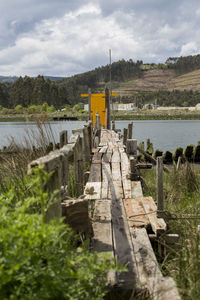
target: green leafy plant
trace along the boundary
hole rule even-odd
[[[41,169],[36,169],[33,175],[24,180],[23,188],[19,186],[16,194],[16,187],[11,188],[7,193],[0,196],[0,291],[1,299],[78,299],[101,299],[106,293],[105,285],[107,272],[116,267],[110,257],[102,255],[100,256],[96,253],[89,253],[88,247],[76,248],[77,238],[71,229],[58,218],[45,222],[45,214],[49,207],[56,201],[58,201],[56,191],[50,194],[45,189],[46,184],[52,174],[47,174]]]

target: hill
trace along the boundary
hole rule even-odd
[[[114,85],[113,91],[120,94],[122,96],[130,96],[134,94],[139,91],[154,91],[163,90],[168,91],[177,90],[182,91],[187,90],[200,91],[200,69],[181,75],[177,75],[175,71],[170,69],[163,70],[154,68],[156,69],[143,71],[143,76],[139,78],[125,81],[123,82],[114,82],[113,87]]]
[[[125,102],[134,102],[139,107],[143,107],[144,104],[153,103],[164,106],[193,106],[200,102],[200,55],[176,58],[168,58],[165,64],[145,64],[141,61],[134,62],[132,59],[125,61],[124,59],[112,63],[112,88],[119,96],[116,101]],[[27,76],[18,78],[12,77],[0,77],[0,106],[11,108],[21,105],[25,107],[32,105],[42,105],[45,101],[49,105],[53,105],[57,108],[63,107],[67,104],[72,106],[77,103],[82,101],[80,94],[87,92],[89,88],[94,92],[100,92],[104,91],[106,85],[109,85],[110,71],[110,66],[106,65],[87,72],[66,78],[46,76],[38,76],[34,79]]]

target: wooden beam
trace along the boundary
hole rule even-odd
[[[112,258],[114,257],[113,248],[112,232],[111,219],[111,202],[107,200],[97,200],[95,203],[94,215],[93,220],[93,228],[94,236],[92,240],[92,250],[94,251],[106,253],[110,254],[111,259]],[[111,271],[108,272],[107,277],[107,281],[108,285],[114,285],[116,282],[116,276],[115,272],[111,270]]]

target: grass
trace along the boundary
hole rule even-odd
[[[165,275],[169,275],[174,278],[178,286],[183,299],[190,300],[195,300],[200,299],[200,233],[198,230],[198,226],[200,223],[200,170],[195,168],[194,170],[187,162],[178,172],[174,168],[170,174],[164,174],[164,188],[165,210],[165,218],[168,225],[168,229],[170,233],[179,233],[179,241],[171,247],[167,246],[167,255],[162,265]],[[155,170],[142,171],[142,176],[143,176],[147,185],[144,191],[145,195],[150,195],[156,200],[156,177]]]

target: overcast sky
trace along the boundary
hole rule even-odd
[[[145,62],[164,62],[170,56],[192,55],[200,52],[200,0],[92,0],[0,0],[0,75],[35,76],[39,74],[45,75],[66,76],[84,72],[103,65],[107,64],[109,60],[108,53],[112,48],[112,60],[126,59],[141,60]]]

